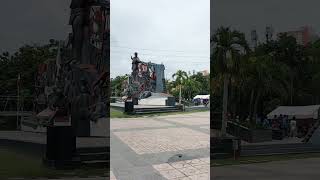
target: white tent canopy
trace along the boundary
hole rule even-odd
[[[288,115],[291,119],[294,115],[296,119],[312,119],[310,118],[316,119],[318,118],[318,114],[320,106],[320,105],[312,105],[308,106],[280,106],[278,107],[267,115],[268,119],[272,119],[275,115],[280,116],[280,114],[284,115]]]
[[[210,95],[197,95],[192,99],[210,99]]]

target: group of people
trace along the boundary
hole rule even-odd
[[[283,131],[285,136],[294,137],[298,136],[297,135],[297,125],[295,116],[293,116],[290,120],[288,115],[284,115],[280,114],[279,116],[275,115],[274,114],[274,118],[272,120],[272,129],[276,129],[281,130]]]
[[[293,115],[290,119],[288,115],[284,115],[280,114],[279,116],[275,115],[274,116],[273,118],[269,119],[265,117],[263,118],[257,119],[257,124],[261,124],[264,128],[270,128],[274,130],[279,130],[283,131],[285,137],[296,137],[297,135],[297,126],[296,117],[294,116]]]

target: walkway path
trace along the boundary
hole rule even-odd
[[[320,162],[320,158],[313,158],[309,159],[301,159],[297,160],[281,161],[265,163],[251,164],[230,166],[214,167],[213,166],[211,179],[216,180],[235,180],[233,179],[242,180],[254,179],[265,180],[301,180],[305,179],[310,180],[318,180],[320,176],[319,166]]]
[[[114,179],[123,180],[151,180],[180,179],[189,180],[193,179],[200,180],[209,180],[209,122],[209,112],[194,113],[154,117],[122,119],[111,119],[111,168]]]

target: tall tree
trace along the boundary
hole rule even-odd
[[[290,79],[290,105],[293,105],[294,101],[294,82],[296,79],[299,73],[302,62],[302,56],[303,50],[302,52],[303,47],[297,43],[296,39],[292,36],[288,36],[286,33],[282,33],[279,37],[278,42],[277,58],[281,61],[288,65],[290,67],[289,71]]]
[[[226,125],[228,117],[228,96],[230,79],[239,69],[239,56],[241,52],[245,52],[249,49],[243,33],[235,30],[231,30],[230,28],[221,27],[217,29],[217,30],[213,36],[211,42],[214,48],[213,56],[213,64],[215,71],[219,73],[223,78],[223,85],[224,83],[223,92],[223,105],[222,120],[222,124],[221,135],[224,136],[226,135]]]
[[[181,98],[182,92],[181,92],[182,90],[182,86],[184,82],[188,77],[187,73],[185,71],[179,70],[171,76],[173,77],[171,78],[175,78],[175,81],[179,87],[179,104],[181,104],[182,96]]]

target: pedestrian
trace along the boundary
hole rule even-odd
[[[261,116],[256,116],[256,124],[259,125],[260,125],[262,121],[261,120]]]
[[[277,115],[274,115],[274,117],[271,121],[271,125],[272,129],[275,129],[276,127]]]
[[[266,129],[270,128],[270,124],[268,119],[265,117],[263,119],[263,127]]]
[[[284,115],[283,122],[284,130],[286,138],[287,137],[289,133],[288,128],[289,130],[288,125],[288,115]]]
[[[290,137],[295,137],[297,132],[296,123],[296,119],[294,115],[292,119],[290,122]]]
[[[239,117],[239,115],[237,115],[236,118],[236,122],[239,123],[240,122]]]
[[[283,129],[283,122],[282,124],[283,119],[283,115],[281,113],[278,119],[279,128],[282,129]]]

